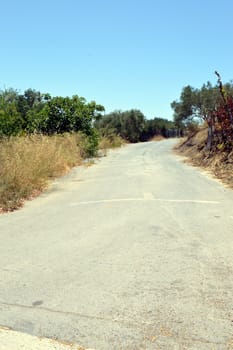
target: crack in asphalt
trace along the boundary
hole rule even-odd
[[[87,315],[72,311],[67,311],[55,310],[50,308],[44,307],[40,307],[42,306],[37,307],[37,305],[25,305],[21,304],[13,303],[0,302],[0,305],[3,305],[13,307],[22,308],[32,310],[36,310],[35,309],[49,312],[59,314],[67,315],[97,320],[110,322],[117,323],[137,328],[137,325],[126,321],[98,316],[95,316]],[[151,323],[142,322],[144,326],[145,325],[151,325]]]

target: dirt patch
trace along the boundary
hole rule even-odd
[[[164,139],[166,138],[161,135],[156,135],[151,139],[149,140],[152,141],[159,141],[166,140]]]
[[[218,150],[212,151],[207,149],[206,145],[207,135],[207,128],[203,126],[199,131],[192,135],[182,140],[174,149],[177,154],[181,155],[186,157],[185,161],[195,166],[201,167],[219,179],[225,184],[233,189],[233,150],[227,152]]]

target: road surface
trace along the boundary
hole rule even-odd
[[[0,325],[33,335],[51,337],[56,339],[74,342],[88,348],[103,350],[171,349],[214,350],[224,350],[233,349],[233,192],[196,168],[186,165],[171,150],[176,140],[128,145],[96,161],[94,166],[76,168],[67,176],[54,183],[50,190],[35,200],[26,203],[25,207],[18,211],[0,216]]]

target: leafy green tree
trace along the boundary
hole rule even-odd
[[[124,112],[123,113],[121,119],[122,126],[121,131],[121,135],[126,139],[131,142],[136,142],[140,141],[145,125],[145,118],[141,111],[137,110],[132,110]]]
[[[209,82],[208,82],[199,89],[196,89],[190,86],[186,86],[182,89],[180,97],[178,101],[172,101],[171,106],[174,111],[174,122],[180,126],[189,124],[198,120],[207,120],[209,115],[212,111],[216,109],[220,102],[221,98],[218,87],[213,85]],[[227,93],[232,94],[233,92],[233,87],[232,83],[228,83],[223,86]]]
[[[104,108],[102,105],[98,104],[94,101],[87,103],[85,99],[76,95],[72,97],[71,102],[72,107],[71,108],[70,120],[71,122],[71,129],[74,131],[79,131],[81,130],[87,134],[91,134],[92,132],[94,122],[102,117],[102,112],[104,112]]]
[[[96,152],[99,139],[96,131],[94,128],[94,122],[98,120],[102,115],[104,107],[94,101],[88,102],[82,97],[76,95],[71,98],[67,97],[52,97],[48,94],[42,94],[38,91],[31,89],[25,90],[23,94],[19,94],[15,89],[7,89],[0,92],[0,137],[16,135],[23,133],[42,133],[50,135],[55,133],[59,134],[67,132],[81,132],[85,135],[85,151],[88,156],[92,156]]]
[[[174,122],[178,125],[180,126],[181,122],[187,121],[193,119],[193,118],[196,113],[196,108],[198,103],[198,99],[197,90],[192,87],[188,85],[188,86],[184,87],[182,90],[179,101],[172,101],[171,106],[174,111]]]
[[[177,136],[177,131],[174,122],[161,118],[155,118],[150,120],[146,120],[146,124],[141,138],[144,142],[152,138],[156,135],[161,135],[165,137],[172,137]]]
[[[41,112],[48,102],[49,101],[51,100],[51,96],[48,94],[43,94],[38,91],[31,89],[29,89],[25,91],[23,95],[19,95],[17,107],[19,112],[20,112],[23,119],[23,127],[26,132],[31,133],[37,131],[38,121],[39,120],[41,116]]]
[[[44,99],[44,95],[42,94],[38,91],[32,89],[28,89],[24,91],[24,94],[21,94],[17,96],[17,110],[21,115],[23,123],[22,128],[26,130],[28,130],[28,126],[29,120],[39,112],[43,107],[46,101],[46,99]]]
[[[120,111],[114,111],[102,117],[95,121],[95,126],[98,130],[101,136],[106,137],[113,137],[111,136],[116,135],[123,136],[121,135],[122,123],[122,112]]]
[[[2,91],[0,91],[0,135],[1,137],[6,136],[16,135],[22,131],[22,119],[20,114],[17,110],[17,102],[16,104],[18,94],[16,90],[10,89],[6,89]]]
[[[47,134],[62,133],[66,132],[81,131],[88,135],[92,134],[93,125],[94,121],[100,117],[104,107],[95,103],[94,101],[87,103],[83,97],[73,96],[72,98],[66,97],[55,97],[45,96],[47,100],[42,109],[38,111],[35,115],[31,112],[30,117],[29,127],[30,131],[36,131],[41,132]]]

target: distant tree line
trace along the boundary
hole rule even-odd
[[[148,141],[156,135],[160,135],[166,137],[173,137],[178,135],[177,127],[176,129],[174,122],[165,119],[159,118],[155,118],[148,121],[140,110],[133,109],[128,111],[115,111],[111,113],[107,114],[95,122],[95,126],[102,136],[109,137],[115,135],[119,135],[124,139],[130,142]]]
[[[0,138],[20,135],[40,133],[45,135],[60,134],[70,132],[80,132],[87,136],[92,144],[93,148],[97,148],[99,135],[110,138],[117,135],[130,142],[148,141],[157,134],[166,137],[178,136],[178,132],[174,122],[161,118],[147,119],[140,110],[116,111],[109,114],[103,115],[105,107],[93,101],[87,102],[85,98],[75,95],[71,97],[52,97],[47,93],[42,93],[33,89],[28,89],[21,93],[14,89],[10,88],[4,90],[0,90]]]

